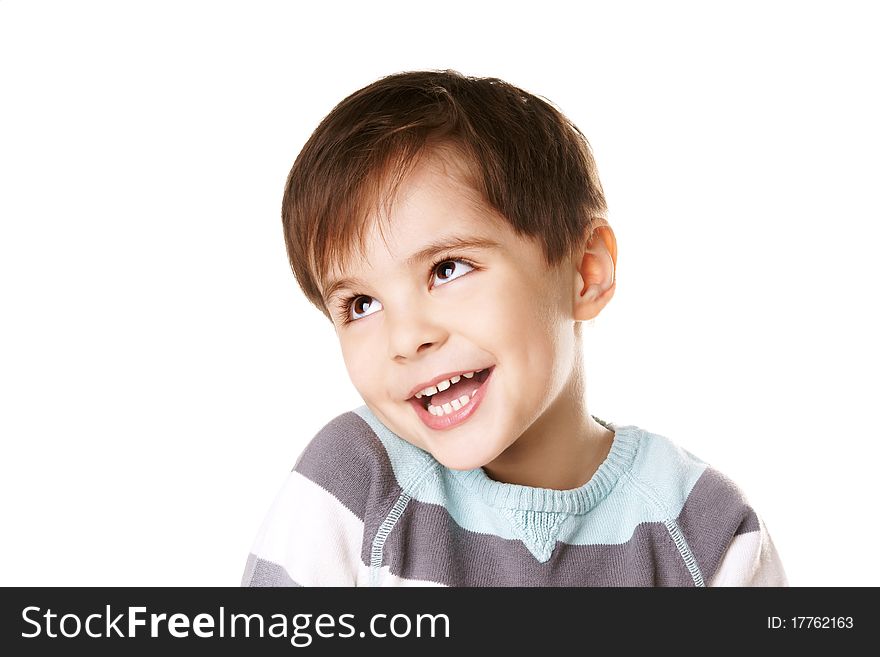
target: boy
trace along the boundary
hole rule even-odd
[[[305,448],[263,524],[247,562],[242,585],[650,586],[787,585],[786,576],[766,528],[733,482],[664,437],[630,425],[619,426],[588,414],[581,354],[581,322],[595,318],[615,293],[616,239],[605,218],[606,204],[589,146],[580,131],[547,102],[497,79],[465,77],[454,71],[422,71],[387,76],[347,97],[322,121],[297,158],[287,181],[281,217],[293,273],[307,297],[334,324],[349,376],[366,404],[329,422]]]

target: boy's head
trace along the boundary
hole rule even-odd
[[[389,75],[347,97],[323,120],[301,151],[288,177],[282,212],[286,244],[294,275],[308,298],[334,323],[351,380],[372,412],[399,436],[428,451],[448,468],[469,469],[491,464],[516,441],[524,455],[542,432],[574,429],[583,400],[578,321],[594,318],[615,292],[616,241],[604,217],[606,205],[589,146],[580,131],[549,103],[495,78],[467,78],[453,71],[427,71]]]

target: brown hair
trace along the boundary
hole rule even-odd
[[[606,203],[589,144],[578,128],[547,101],[496,78],[468,77],[453,70],[404,72],[384,77],[346,97],[321,121],[295,160],[288,177],[282,203],[282,220],[287,252],[293,273],[308,299],[330,319],[320,288],[333,262],[345,267],[354,247],[362,249],[370,217],[383,201],[388,209],[398,185],[419,158],[438,147],[450,147],[461,156],[472,174],[470,182],[488,205],[509,222],[518,235],[539,239],[547,264],[553,266],[572,253],[604,218]]]

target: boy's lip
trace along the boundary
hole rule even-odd
[[[445,413],[441,416],[436,416],[430,413],[418,399],[410,398],[408,401],[421,421],[429,428],[436,431],[445,431],[457,427],[471,418],[481,406],[492,378],[494,366],[490,366],[485,379],[473,393],[470,402],[460,408],[449,413]]]
[[[405,399],[407,401],[413,399],[417,393],[429,387],[435,386],[439,382],[470,372],[475,372],[487,369],[490,369],[495,366],[493,365],[479,367],[472,369],[465,369],[438,375],[428,382],[419,384],[413,388]]]

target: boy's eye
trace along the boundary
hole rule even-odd
[[[444,284],[461,276],[474,269],[472,266],[461,260],[447,260],[438,264],[435,268],[435,278],[436,284]]]
[[[382,304],[376,298],[366,295],[355,295],[342,300],[340,304],[341,312],[341,320],[344,325],[377,312],[382,309]],[[459,259],[446,259],[435,264],[432,269],[435,286],[442,285],[473,271],[476,267],[465,260]]]
[[[355,298],[351,304],[352,312],[352,319],[358,319],[378,311],[381,307],[381,303],[377,300],[369,296],[362,295]]]

